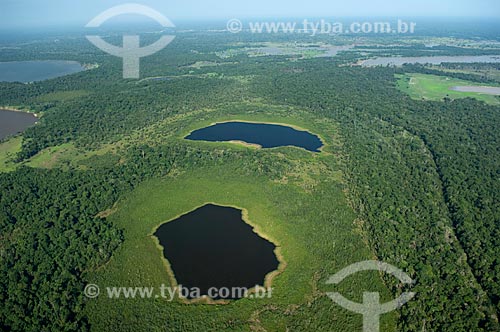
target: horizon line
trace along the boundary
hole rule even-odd
[[[433,20],[445,19],[452,20],[466,19],[469,20],[498,20],[500,16],[449,16],[427,15],[426,16],[416,15],[411,16],[405,15],[354,15],[332,16],[326,15],[282,16],[267,15],[237,16],[232,17],[227,16],[221,17],[212,17],[208,18],[198,17],[184,17],[170,18],[174,21],[176,21],[180,24],[197,23],[224,23],[229,19],[236,18],[245,21],[253,20],[274,19],[300,20],[309,19],[326,19],[339,21],[349,19],[384,19],[388,20],[399,19],[410,19]],[[31,24],[0,24],[0,34],[6,30],[17,30],[37,28],[61,28],[65,27],[76,28],[80,27],[85,28],[86,21],[82,20],[70,21],[53,23],[43,22],[38,22]],[[147,20],[122,20],[111,25],[118,25],[128,23],[150,24],[155,24],[155,22]]]

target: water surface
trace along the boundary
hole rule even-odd
[[[21,112],[17,112],[5,110],[0,110],[0,141],[7,137],[13,135],[20,133],[24,131],[29,127],[35,124],[38,120],[33,114]]]
[[[164,256],[168,260],[175,275],[177,283],[188,288],[198,287],[201,291],[201,295],[206,295],[211,287],[219,289],[223,287],[245,287],[250,289],[258,285],[263,285],[266,275],[278,268],[279,262],[274,253],[275,246],[255,233],[252,227],[242,220],[242,211],[234,208],[208,204],[184,215],[159,227],[154,235],[158,238],[164,249]]]
[[[492,95],[500,95],[500,87],[496,87],[476,86],[456,86],[451,88],[451,90],[461,92],[472,92],[485,94]]]
[[[380,57],[372,59],[362,61],[361,65],[365,67],[382,66],[401,66],[405,64],[429,64],[438,65],[444,63],[500,63],[500,55],[496,56],[438,56],[416,57]]]
[[[272,148],[286,146],[296,146],[314,152],[319,152],[323,144],[319,137],[306,131],[300,131],[290,127],[281,125],[261,123],[235,122],[228,122],[224,123],[220,123],[194,131],[185,138],[189,140],[201,141],[220,142],[240,141],[251,144],[255,144],[265,148]]]
[[[19,82],[26,83],[45,80],[76,73],[84,70],[84,67],[80,63],[73,61],[17,61],[13,62],[0,62],[0,81],[7,82]]]

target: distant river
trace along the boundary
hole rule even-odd
[[[496,87],[478,86],[455,86],[457,87],[452,87],[451,90],[461,92],[470,92],[486,94],[493,95],[499,95],[500,97],[500,87]]]
[[[38,120],[33,114],[21,112],[17,112],[5,110],[0,110],[0,141],[7,137],[13,135],[17,134],[24,131],[29,127],[35,124]]]
[[[444,63],[500,63],[500,55],[496,55],[494,56],[439,56],[417,57],[381,57],[362,61],[361,65],[365,67],[382,66],[401,66],[405,64],[429,64],[438,65]]]
[[[80,63],[73,61],[15,61],[13,62],[0,62],[0,82],[20,82],[25,83],[45,80],[76,73],[84,70],[84,67]]]

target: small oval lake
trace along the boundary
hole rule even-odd
[[[32,114],[23,112],[18,112],[0,109],[0,141],[9,136],[14,135],[20,133],[24,131],[29,127],[37,123],[38,119]]]
[[[319,152],[323,144],[319,137],[307,131],[302,131],[283,125],[261,123],[239,122],[226,122],[217,124],[194,131],[185,139],[197,141],[222,142],[243,142],[249,144],[257,145],[263,148],[271,148],[287,146],[293,146],[305,149],[312,152]]]
[[[260,237],[242,218],[242,211],[238,209],[208,204],[160,226],[154,234],[158,239],[163,248],[163,254],[170,264],[178,284],[188,288],[198,287],[202,296],[208,294],[208,290],[213,287],[219,289],[223,288],[244,287],[250,289],[258,285],[263,285],[266,275],[278,269],[279,263],[274,252],[276,248],[274,244]],[[224,299],[237,299],[230,296]]]
[[[45,80],[72,74],[83,71],[84,67],[80,63],[73,61],[54,61],[24,61],[4,62],[0,62],[0,81],[5,82],[19,82],[26,83]]]

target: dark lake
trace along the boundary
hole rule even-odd
[[[14,62],[0,62],[0,81],[7,82],[20,82],[25,83],[39,81],[63,76],[76,73],[84,70],[84,67],[80,63],[73,61],[16,61]]]
[[[185,138],[189,140],[217,142],[240,141],[247,143],[259,145],[264,148],[272,148],[286,146],[296,146],[314,152],[320,152],[320,149],[323,145],[319,137],[306,131],[300,131],[290,127],[281,125],[260,123],[234,122],[226,122],[217,124],[194,131]]]
[[[39,120],[32,114],[21,112],[16,112],[4,110],[0,110],[0,141],[9,136],[17,134],[24,131],[29,127],[35,124]]]
[[[265,276],[278,268],[279,263],[274,252],[275,245],[264,239],[254,232],[252,227],[242,220],[242,211],[238,209],[208,204],[159,227],[155,233],[164,249],[164,256],[169,262],[174,273],[178,284],[188,288],[196,287],[201,290],[201,295],[207,295],[208,290],[212,287],[220,288],[245,287],[249,289],[264,284]]]

